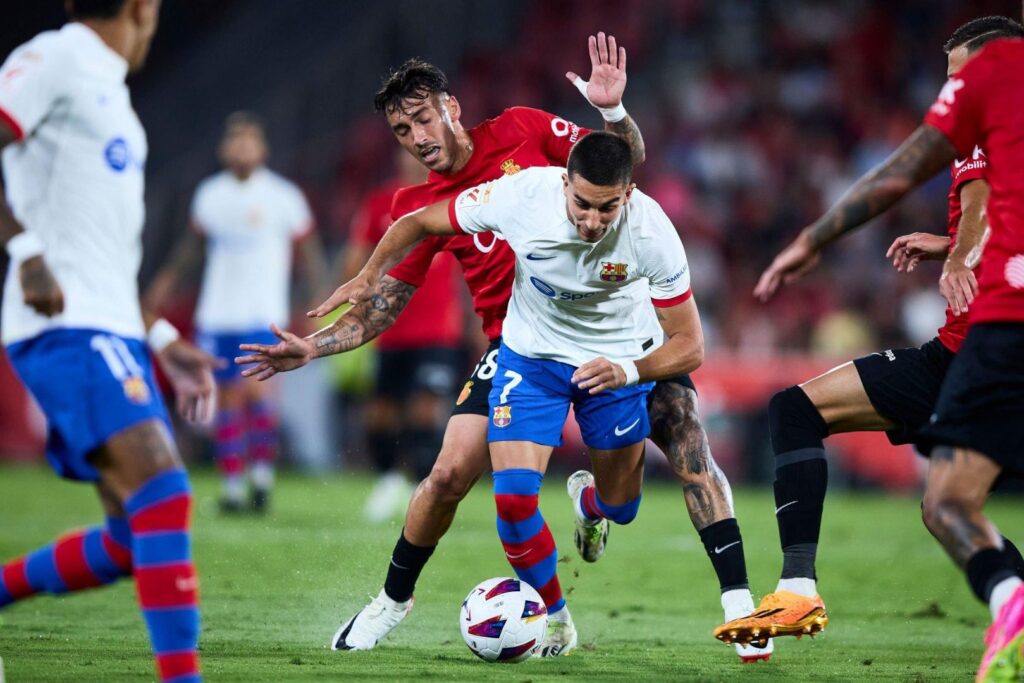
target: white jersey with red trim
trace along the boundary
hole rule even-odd
[[[3,151],[3,172],[7,202],[23,227],[43,242],[45,260],[63,291],[65,308],[63,313],[48,319],[24,304],[17,263],[8,268],[4,292],[2,323],[3,341],[7,344],[27,339],[53,328],[85,328],[102,330],[140,339],[144,332],[136,285],[142,250],[140,237],[144,221],[144,167],[148,150],[145,132],[132,107],[125,80],[129,63],[108,47],[96,33],[81,23],[69,23],[58,31],[44,32],[15,50],[0,68],[0,117],[17,139]]]
[[[581,240],[569,215],[563,185],[564,168],[535,167],[463,191],[450,204],[449,213],[453,226],[464,233],[493,232],[501,234],[516,254],[516,275],[501,338],[515,352],[531,358],[553,359],[576,367],[601,355],[615,362],[639,359],[663,344],[663,333],[652,306],[673,306],[690,297],[690,277],[685,252],[676,230],[656,201],[636,190],[601,240],[593,244]]]
[[[218,333],[241,332],[267,327],[270,323],[287,324],[293,241],[305,235],[312,229],[312,214],[301,190],[285,178],[265,168],[242,180],[225,171],[204,180],[196,190],[192,207],[192,226],[206,237],[206,262],[196,314],[196,324],[202,331]]]

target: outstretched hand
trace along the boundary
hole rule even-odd
[[[355,278],[337,288],[331,295],[318,306],[305,314],[310,318],[321,318],[347,303],[348,304],[355,305],[371,298],[376,287],[376,282],[370,277],[361,271]]]
[[[894,268],[899,272],[913,272],[920,260],[935,260],[945,258],[951,241],[948,237],[928,233],[916,232],[898,237],[887,250],[886,257],[892,259]]]
[[[821,258],[819,252],[811,246],[808,240],[802,234],[774,258],[772,263],[761,275],[753,293],[761,302],[767,302],[777,291],[783,285],[795,281],[815,266]]]
[[[236,365],[255,365],[242,371],[243,377],[253,377],[259,381],[264,381],[278,373],[293,370],[306,365],[315,355],[315,347],[310,340],[281,329],[272,323],[271,330],[281,341],[275,345],[255,344],[240,344],[239,349],[250,353],[235,358]]]
[[[175,394],[177,411],[188,422],[194,424],[209,424],[214,417],[216,406],[216,388],[212,371],[226,366],[226,362],[202,351],[183,339],[177,339],[166,346],[157,356],[161,368],[170,382]]]
[[[626,84],[626,52],[624,48],[617,46],[615,36],[606,36],[602,31],[595,36],[590,36],[588,43],[592,69],[589,81],[585,81],[573,71],[566,72],[566,78],[578,88],[592,106],[600,108],[614,108],[621,103]]]

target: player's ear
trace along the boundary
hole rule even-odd
[[[628,202],[633,191],[636,187],[636,183],[631,183],[626,187],[625,194],[625,201]]]
[[[567,173],[563,173],[561,177],[562,177],[563,183],[563,187],[564,189],[568,189],[569,185],[569,181]]]
[[[449,95],[446,104],[452,122],[458,122],[461,116],[461,105],[455,96]]]

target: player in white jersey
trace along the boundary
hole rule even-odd
[[[277,418],[268,384],[241,382],[238,368],[228,361],[237,355],[238,345],[255,337],[272,343],[275,339],[268,331],[270,324],[285,325],[289,317],[289,298],[293,245],[297,247],[310,296],[316,294],[324,277],[324,261],[319,239],[314,231],[312,214],[300,188],[265,166],[268,151],[262,119],[248,112],[236,112],[228,117],[218,155],[225,170],[200,182],[194,194],[191,213],[192,227],[171,260],[156,277],[147,294],[147,303],[156,311],[182,283],[193,280],[206,256],[195,319],[199,346],[227,363],[217,374],[219,405],[214,433],[216,453],[223,484],[222,510],[232,512],[242,511],[245,494],[245,466],[248,459],[252,508],[258,512],[265,512],[272,483],[277,446]]]
[[[151,368],[154,354],[177,391],[179,409],[188,420],[206,417],[213,392],[212,359],[180,338],[167,322],[149,318],[148,339],[135,281],[141,257],[146,136],[130,102],[125,76],[142,66],[157,25],[160,0],[67,0],[71,21],[60,30],[45,32],[15,50],[0,69],[0,142],[7,202],[0,201],[0,236],[10,257],[2,310],[3,342],[14,368],[46,414],[49,431],[47,457],[60,476],[95,483],[107,517],[106,524],[72,534],[0,566],[0,608],[39,593],[61,593],[109,583],[133,575],[161,680],[200,681],[197,650],[199,623],[195,570],[191,559],[189,521],[191,493]],[[17,629],[17,610],[7,622]]]
[[[373,292],[377,281],[417,240],[428,234],[445,235],[491,231],[502,235],[516,253],[516,276],[490,401],[492,416],[488,431],[498,516],[498,529],[506,555],[518,575],[541,592],[554,625],[543,647],[545,655],[569,653],[576,647],[577,636],[556,576],[557,549],[536,504],[542,480],[553,447],[561,444],[561,430],[571,403],[591,458],[593,472],[577,472],[568,482],[577,522],[577,542],[584,557],[599,558],[607,536],[607,520],[627,525],[638,512],[642,484],[643,444],[650,428],[644,399],[656,380],[694,371],[703,361],[703,339],[698,313],[690,292],[687,259],[677,233],[656,202],[633,188],[629,144],[611,133],[595,132],[581,139],[570,153],[567,169],[533,168],[464,191],[455,200],[440,202],[403,217],[392,226],[359,276],[338,291],[356,304]]]

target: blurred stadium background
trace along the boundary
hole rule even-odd
[[[149,135],[145,285],[187,226],[189,200],[197,182],[216,169],[215,149],[226,114],[245,107],[266,116],[272,148],[271,166],[301,184],[314,208],[321,236],[333,255],[345,249],[348,227],[361,197],[392,174],[397,145],[370,101],[382,75],[409,56],[419,55],[446,69],[469,126],[514,104],[540,107],[589,126],[601,121],[562,76],[568,68],[587,74],[586,35],[601,29],[615,35],[629,53],[626,105],[645,135],[648,155],[637,180],[674,218],[688,252],[708,347],[708,362],[695,375],[715,455],[734,483],[762,480],[770,466],[764,408],[770,393],[862,353],[927,341],[941,323],[944,304],[937,291],[937,267],[897,275],[883,256],[894,236],[915,231],[944,232],[948,181],[943,174],[873,226],[832,249],[817,272],[764,307],[749,295],[758,273],[782,245],[831,204],[856,176],[884,158],[915,125],[943,81],[946,67],[941,45],[958,24],[984,14],[1020,15],[1016,1],[903,0],[899,1],[599,0],[393,0],[371,3],[342,0],[221,0],[215,3],[165,0],[160,30],[147,68],[131,81],[134,102]],[[359,405],[369,388],[365,360],[346,366],[321,362],[282,378],[287,460],[315,472],[361,464]],[[893,449],[881,435],[856,435],[830,440],[837,480],[911,490],[919,483],[921,466],[909,448]],[[43,423],[3,360],[0,364],[0,458],[41,459]],[[63,2],[45,0],[6,7],[0,49],[3,55],[41,30],[63,24]],[[195,292],[181,291],[172,318],[182,329],[189,328]],[[193,462],[209,457],[203,437],[181,430]],[[320,292],[296,294],[294,330],[305,330],[301,313]],[[579,443],[571,438],[563,462],[580,455]],[[480,351],[468,348],[467,370]],[[467,329],[480,328],[469,313]]]

